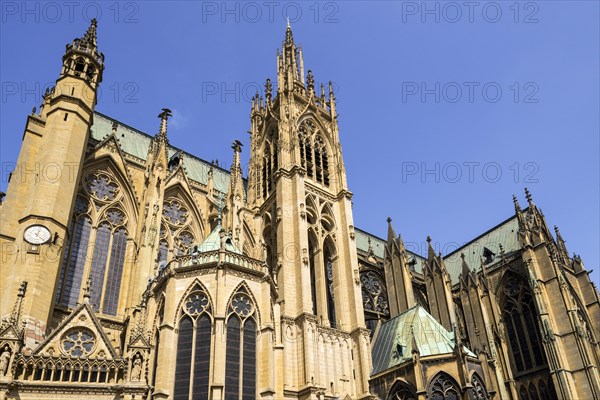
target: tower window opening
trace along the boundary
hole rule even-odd
[[[322,160],[323,178],[323,182],[325,186],[329,186],[330,182],[329,175],[329,168],[327,152],[323,149],[322,156]]]

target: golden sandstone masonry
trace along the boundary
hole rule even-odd
[[[95,19],[84,36],[68,44],[56,86],[44,95],[42,108],[28,116],[18,164],[1,207],[0,395],[2,399],[171,399],[175,400],[334,399],[466,399],[587,399],[600,398],[598,328],[600,309],[597,293],[579,256],[570,257],[557,228],[554,237],[528,191],[526,209],[514,200],[515,214],[448,256],[437,255],[430,244],[427,258],[408,251],[389,221],[387,241],[355,228],[339,135],[333,85],[316,87],[312,73],[304,68],[301,48],[296,46],[289,25],[277,61],[277,80],[265,82],[265,98],[254,97],[251,110],[250,165],[245,179],[240,165],[241,142],[233,142],[233,164],[228,171],[169,145],[167,130],[170,111],[163,108],[157,133],[153,137],[95,111],[97,89],[102,80],[105,56],[97,50]],[[58,180],[19,179],[20,174],[36,165],[61,165],[65,171]]]

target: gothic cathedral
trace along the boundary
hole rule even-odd
[[[388,220],[387,241],[355,228],[338,129],[335,97],[332,85],[316,87],[311,70],[305,73],[301,48],[296,45],[289,25],[277,61],[277,81],[266,80],[264,96],[253,98],[250,116],[250,165],[244,179],[240,159],[242,142],[234,142],[231,168],[227,170],[168,144],[169,109],[161,110],[157,133],[151,136],[94,110],[102,77],[105,57],[97,48],[95,19],[84,36],[67,45],[56,86],[44,94],[40,109],[28,114],[21,150],[5,199],[1,198],[0,391],[1,400],[86,399],[265,400],[373,400],[600,399],[599,295],[578,255],[570,256],[557,228],[553,235],[528,191],[525,209],[514,199],[515,214],[449,255],[436,254],[430,243],[427,257],[408,251]],[[38,166],[55,166],[60,172],[54,180],[32,172]]]

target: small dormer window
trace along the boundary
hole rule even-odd
[[[484,247],[483,254],[484,260],[484,264],[489,264],[493,261],[495,257],[495,253],[486,247]]]

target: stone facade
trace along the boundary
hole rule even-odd
[[[0,205],[1,222],[0,395],[4,399],[320,399],[588,399],[600,397],[598,331],[600,316],[599,296],[578,256],[570,257],[558,230],[554,238],[528,192],[528,207],[522,211],[516,199],[514,216],[445,258],[431,250],[426,258],[408,251],[389,225],[387,242],[355,227],[338,130],[336,104],[332,85],[316,87],[311,70],[305,74],[301,49],[296,46],[289,25],[277,59],[276,87],[267,79],[264,98],[253,98],[250,125],[250,165],[245,179],[240,164],[241,142],[233,142],[233,164],[228,171],[169,145],[167,132],[170,110],[162,109],[158,131],[153,137],[94,111],[105,60],[96,43],[95,20],[83,37],[68,45],[56,86],[44,95],[42,107],[28,116],[21,151],[5,200]],[[58,179],[43,179],[28,172],[37,165],[58,166]]]

